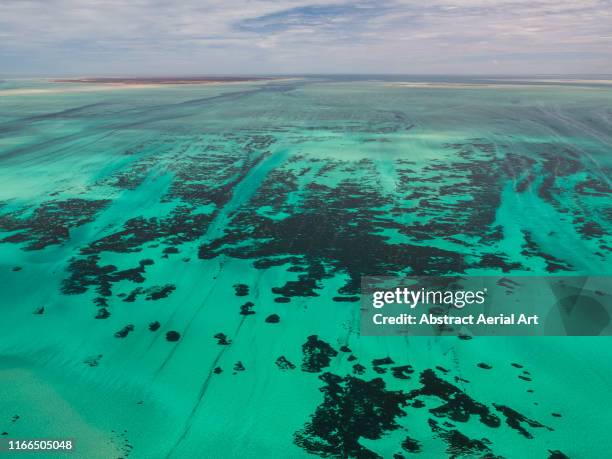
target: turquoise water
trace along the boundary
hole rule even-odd
[[[32,81],[0,82],[0,379],[0,430],[5,438],[73,438],[77,457],[360,457],[606,457],[611,445],[612,352],[607,338],[452,338],[360,337],[359,332],[359,282],[362,275],[450,274],[612,274],[610,184],[612,161],[612,92],[603,86],[521,85],[410,87],[391,81],[312,78],[259,83],[109,89]]]

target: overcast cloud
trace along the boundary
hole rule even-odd
[[[467,0],[397,1],[245,0],[162,1],[157,0],[0,0],[0,75],[126,75],[318,73],[408,73],[519,74],[612,73],[612,0],[555,1],[551,0]]]

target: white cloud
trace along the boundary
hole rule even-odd
[[[612,3],[608,0],[555,1],[549,0],[449,0],[415,1],[353,0],[349,2],[284,0],[226,0],[169,2],[158,0],[3,0],[0,4],[0,73],[213,73],[336,72],[471,73],[493,72],[528,73],[612,73],[612,50],[606,37],[612,36]]]

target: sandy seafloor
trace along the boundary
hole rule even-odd
[[[74,85],[29,80],[0,82],[0,111],[0,431],[5,438],[72,438],[77,450],[66,457],[103,458],[423,457],[602,458],[612,451],[612,343],[608,337],[473,338],[359,337],[359,278],[366,274],[611,274],[612,91],[607,86],[562,84],[414,87],[382,81],[312,78],[261,84],[194,85],[74,91]]]

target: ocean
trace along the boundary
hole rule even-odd
[[[131,86],[22,80],[0,81],[0,430],[5,438],[73,439],[76,448],[65,457],[109,458],[413,457],[604,458],[611,449],[612,351],[608,337],[436,337],[360,336],[359,293],[362,276],[459,275],[611,275],[612,90],[603,80],[573,82],[546,78],[511,80],[488,78],[309,76],[264,81],[205,84]]]

